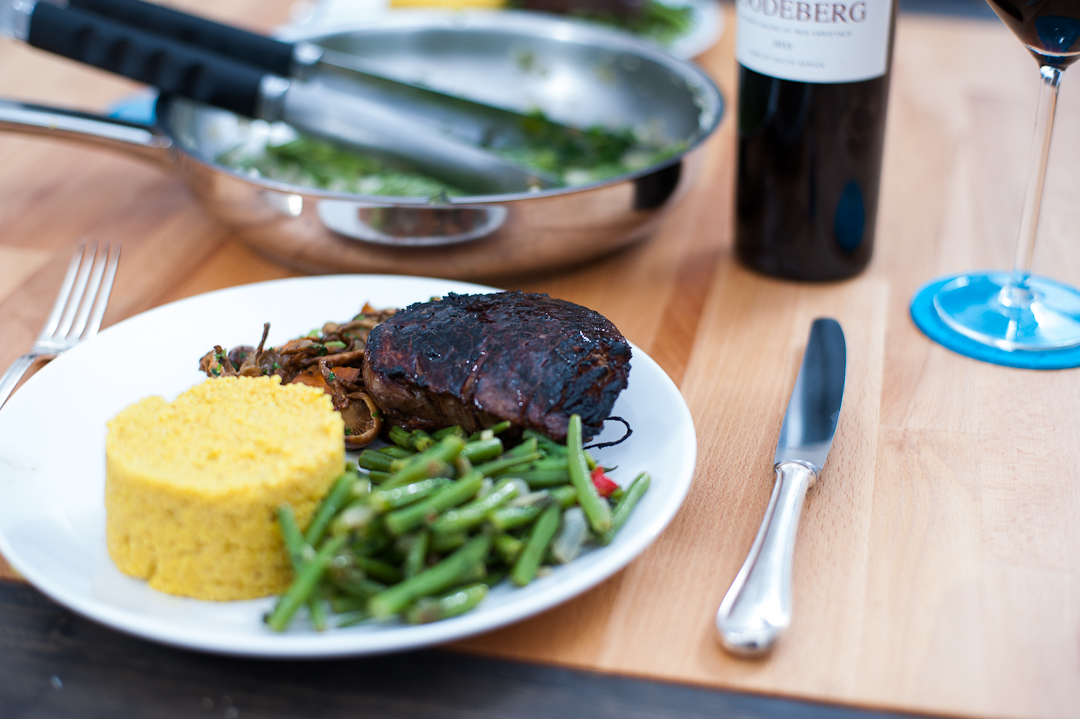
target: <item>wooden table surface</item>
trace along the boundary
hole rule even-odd
[[[954,355],[923,337],[908,318],[908,299],[921,284],[940,274],[1011,265],[1037,90],[1036,65],[1000,22],[904,14],[898,23],[877,245],[869,270],[847,282],[809,285],[773,280],[746,271],[731,256],[735,112],[732,107],[711,145],[698,186],[649,241],[577,270],[495,284],[552,294],[599,310],[662,365],[682,390],[697,425],[699,460],[691,494],[671,526],[642,557],[602,586],[539,617],[455,645],[464,651],[706,686],[876,708],[985,717],[1077,717],[1080,706],[1080,370],[1037,372],[996,367]],[[179,180],[133,160],[61,143],[3,135],[0,141],[0,367],[32,344],[79,237],[124,243],[124,254],[106,324],[199,292],[296,274],[255,255],[203,213]],[[837,437],[821,481],[809,492],[795,556],[795,621],[773,655],[763,662],[734,659],[717,648],[712,631],[714,611],[747,552],[772,488],[771,456],[811,320],[823,314],[841,321],[849,342],[848,388]],[[1080,175],[1071,168],[1080,153],[1080,92],[1067,77],[1062,93],[1034,270],[1080,286]],[[0,45],[0,96],[100,110],[136,86],[14,44]],[[187,0],[175,4],[207,15],[264,29],[286,20],[288,0]],[[699,60],[731,101],[736,97],[732,31]]]

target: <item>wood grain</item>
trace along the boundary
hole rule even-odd
[[[852,281],[811,285],[781,282],[743,270],[731,257],[736,108],[710,142],[701,181],[653,238],[593,264],[562,273],[506,279],[504,286],[550,293],[601,310],[676,379],[693,413],[700,445],[697,473],[686,505],[660,539],[624,571],[589,593],[531,620],[455,645],[466,651],[716,687],[888,709],[982,717],[1068,718],[1080,712],[1080,370],[1030,373],[966,360],[926,340],[908,319],[908,300],[920,285],[939,275],[1011,264],[1038,83],[1033,61],[999,22],[903,14],[898,27],[875,258],[866,272]],[[0,367],[25,350],[40,327],[78,237],[124,242],[125,254],[106,324],[168,301],[223,287],[296,274],[257,256],[203,213],[179,181],[130,160],[34,139],[0,136],[0,332]],[[809,493],[796,551],[794,624],[773,655],[764,661],[736,660],[721,652],[712,634],[714,612],[750,545],[772,486],[770,459],[811,320],[823,314],[841,320],[849,345],[848,389],[835,445],[821,480]],[[1080,92],[1065,75],[1034,271],[1080,286],[1079,197]],[[0,95],[99,109],[135,86],[17,46],[2,45]],[[209,15],[266,29],[286,17],[288,0],[196,0],[180,4]],[[700,60],[733,105],[735,95],[734,35],[730,31]]]

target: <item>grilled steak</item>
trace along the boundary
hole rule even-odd
[[[389,421],[409,429],[431,429],[458,424],[471,433],[508,419],[517,430],[532,428],[560,441],[565,439],[570,414],[581,414],[585,439],[595,436],[627,382],[631,350],[626,340],[609,320],[587,308],[541,294],[509,292],[477,295],[449,295],[441,300],[411,305],[371,331],[362,372],[368,390]]]

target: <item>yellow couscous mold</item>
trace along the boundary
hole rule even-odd
[[[148,397],[124,409],[109,423],[106,444],[106,530],[108,551],[121,572],[148,580],[151,587],[168,593],[208,600],[248,599],[279,593],[287,587],[292,574],[275,517],[276,507],[291,504],[302,527],[306,525],[319,501],[344,469],[344,426],[329,397],[320,390],[302,385],[281,385],[277,377],[212,379],[192,388],[170,403],[159,397]]]

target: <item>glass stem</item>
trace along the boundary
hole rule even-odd
[[[1059,87],[1063,72],[1059,68],[1044,66],[1039,69],[1042,79],[1035,123],[1035,129],[1029,163],[1026,190],[1020,224],[1020,229],[1013,269],[1013,286],[1009,297],[1001,297],[1007,306],[1028,305],[1031,300],[1031,291],[1027,287],[1039,218],[1043,190]]]

